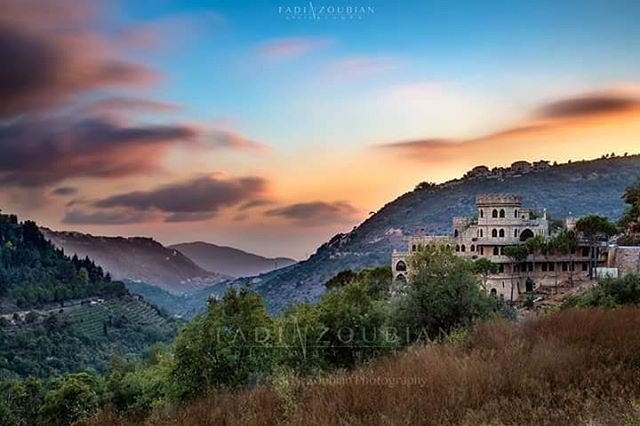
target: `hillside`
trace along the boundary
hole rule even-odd
[[[177,250],[192,260],[199,266],[206,270],[218,272],[222,274],[234,277],[242,277],[253,276],[297,263],[294,259],[280,257],[276,258],[268,258],[234,248],[202,242],[192,242],[173,245],[168,248]]]
[[[393,249],[404,249],[402,237],[411,235],[421,228],[430,233],[446,233],[451,231],[451,221],[453,216],[473,216],[475,196],[482,193],[518,193],[524,196],[523,204],[534,209],[546,208],[551,218],[562,218],[569,215],[601,214],[615,219],[619,217],[623,209],[622,193],[640,174],[640,156],[634,156],[569,163],[552,167],[544,171],[499,180],[495,179],[461,180],[429,189],[416,190],[406,193],[386,205],[350,233],[336,235],[324,244],[306,261],[247,280],[236,280],[238,285],[251,281],[254,289],[265,297],[271,311],[278,311],[293,301],[316,301],[324,291],[324,282],[342,270],[384,265],[390,263],[390,255]]]
[[[69,254],[77,254],[80,258],[88,257],[92,259],[116,279],[147,283],[161,288],[171,293],[180,294],[197,290],[219,282],[229,278],[221,274],[205,270],[197,265],[191,260],[176,250],[165,247],[151,238],[135,237],[128,238],[96,236],[75,232],[57,232],[43,227],[42,231],[46,238]]]
[[[76,371],[103,372],[115,352],[127,357],[139,357],[155,343],[168,342],[175,336],[180,324],[139,297],[129,294],[122,282],[112,280],[110,275],[88,258],[69,257],[46,240],[35,223],[31,221],[19,222],[17,216],[1,214],[0,219],[0,379],[32,376],[43,377]]]

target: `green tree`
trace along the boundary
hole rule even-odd
[[[631,223],[639,221],[640,217],[640,178],[639,176],[633,184],[626,188],[622,198],[628,206],[621,218],[619,223],[621,227],[625,228],[629,227]]]
[[[452,250],[442,246],[429,246],[410,257],[411,272],[408,285],[403,293],[397,297],[393,317],[400,334],[407,337],[409,342],[418,340],[431,339],[459,327],[468,326],[476,319],[485,317],[495,310],[497,301],[482,290],[472,262],[456,256]]]
[[[599,257],[599,250],[598,241],[606,240],[620,232],[618,226],[603,216],[594,215],[590,215],[579,219],[576,223],[576,229],[582,237],[588,241],[589,245],[589,274],[590,278],[594,278],[594,272],[597,265],[597,261]]]
[[[45,423],[49,425],[69,425],[82,420],[87,419],[93,415],[97,411],[103,392],[102,384],[97,378],[86,373],[78,373],[66,376],[57,386],[45,395],[44,402],[40,409],[40,413]]]
[[[561,253],[567,255],[569,259],[569,268],[568,266],[570,284],[573,286],[574,259],[573,256],[578,247],[578,239],[575,231],[568,229],[564,229],[558,233],[550,243],[550,245],[556,253]]]
[[[272,352],[271,347],[271,319],[267,314],[265,306],[260,296],[246,287],[239,290],[232,288],[225,295],[221,301],[211,300],[206,315],[197,316],[176,339],[174,351],[175,364],[171,373],[172,379],[177,385],[177,398],[182,400],[201,395],[214,388],[226,387],[231,388],[246,385],[252,376],[265,374],[269,371]]]
[[[499,265],[486,258],[482,257],[474,262],[473,266],[474,272],[478,274],[482,279],[482,284],[483,290],[487,291],[486,284],[489,276],[497,273],[499,269]]]

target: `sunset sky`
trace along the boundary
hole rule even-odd
[[[101,235],[149,235],[164,243],[201,240],[264,254],[305,258],[335,233],[348,231],[374,211],[424,180],[439,182],[458,177],[475,165],[503,166],[520,159],[562,161],[600,157],[604,153],[640,152],[640,1],[354,1],[161,1],[0,0],[0,208],[55,229],[83,231]]]

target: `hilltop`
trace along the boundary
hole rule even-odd
[[[501,178],[479,177],[458,179],[439,185],[419,185],[416,190],[404,194],[383,207],[351,232],[336,235],[323,245],[307,260],[285,268],[245,280],[237,280],[234,284],[252,283],[253,288],[265,297],[271,311],[277,311],[294,301],[316,301],[325,292],[324,283],[338,272],[345,269],[358,269],[389,264],[392,249],[403,249],[403,238],[422,230],[428,233],[446,233],[451,231],[451,219],[455,216],[473,216],[475,195],[483,193],[520,193],[523,197],[523,205],[537,210],[546,209],[551,218],[597,214],[616,219],[620,216],[624,206],[621,196],[625,188],[640,175],[640,155],[567,163],[524,174],[506,174]]]
[[[54,231],[43,227],[42,231],[46,238],[69,254],[76,254],[80,257],[88,256],[116,279],[144,283],[158,287],[170,293],[181,294],[204,288],[225,280],[230,277],[213,271],[206,270],[197,265],[190,259],[177,250],[165,247],[151,238],[135,237],[130,238],[97,236],[76,232]]]
[[[168,248],[177,250],[192,260],[199,266],[210,271],[215,271],[228,276],[237,277],[243,277],[256,275],[294,264],[296,260],[282,257],[274,258],[269,258],[234,248],[198,241],[194,242],[184,243],[168,246]]]

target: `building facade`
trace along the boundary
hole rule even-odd
[[[583,280],[589,278],[590,253],[588,245],[582,244],[570,254],[529,255],[525,261],[519,262],[505,255],[504,247],[522,244],[534,236],[540,236],[546,239],[551,238],[549,223],[545,212],[538,217],[529,209],[522,207],[522,196],[514,194],[486,194],[476,196],[477,218],[453,217],[451,235],[435,236],[411,236],[406,238],[407,251],[394,251],[392,255],[392,268],[394,279],[400,282],[409,279],[410,269],[409,259],[412,253],[430,245],[444,245],[450,247],[459,256],[472,260],[487,258],[498,265],[498,273],[489,276],[484,284],[488,292],[509,300],[517,300],[522,294],[533,290],[534,286],[545,285],[557,285],[570,280]],[[567,225],[572,226],[575,221],[567,220]]]

